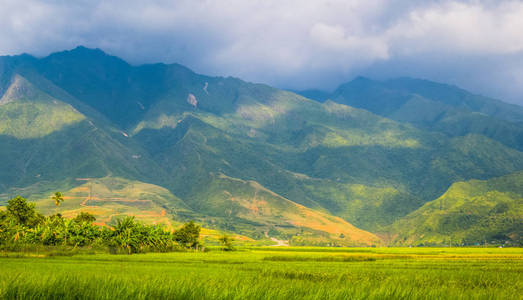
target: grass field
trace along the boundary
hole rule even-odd
[[[523,249],[515,248],[288,248],[266,247],[246,249],[234,252],[211,251],[206,253],[198,252],[129,255],[79,254],[72,256],[58,256],[51,253],[44,254],[0,253],[0,299],[76,299],[80,298],[103,299],[319,299],[523,299]]]

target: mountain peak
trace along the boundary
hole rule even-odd
[[[102,50],[98,48],[89,48],[82,45],[78,45],[78,46],[68,51],[64,51],[66,52],[77,53],[88,54],[95,55],[93,54],[101,55],[99,54],[106,55],[106,53]]]
[[[126,67],[130,65],[123,60],[118,57],[110,55],[98,48],[89,48],[80,45],[70,50],[67,50],[50,54],[50,55],[42,59],[42,61],[61,61],[65,63],[70,63],[87,65],[100,64],[107,66],[113,65],[111,66]]]
[[[352,80],[343,84],[342,84],[334,91],[333,95],[335,96],[341,93],[352,93],[357,90],[366,89],[376,86],[378,82],[363,76],[357,76]]]
[[[11,83],[4,94],[0,99],[0,106],[23,98],[35,98],[37,94],[37,91],[25,78],[18,74],[16,74],[11,78]]]
[[[90,48],[80,45],[69,50],[59,51],[60,52],[51,53],[48,57],[59,56],[74,55],[75,57],[82,56],[80,57],[97,56],[107,56],[107,54],[102,50],[98,48]]]

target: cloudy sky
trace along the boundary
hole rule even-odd
[[[523,1],[484,0],[456,1],[437,0],[415,1],[389,0],[181,0],[162,1],[121,0],[111,1],[83,0],[71,1],[0,0],[0,55],[11,55],[25,52],[39,56],[81,45],[98,48],[136,64],[155,62],[179,62],[203,74],[231,76],[291,89],[319,88],[328,90],[359,75],[380,79],[401,76],[420,77],[458,85],[473,91],[523,105]]]

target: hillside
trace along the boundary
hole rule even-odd
[[[0,104],[2,108],[0,117],[2,121],[0,125],[0,134],[14,137],[19,139],[40,138],[48,135],[55,131],[58,131],[70,125],[80,122],[84,120],[84,116],[77,111],[71,106],[55,99],[40,91],[36,88],[24,78],[19,75],[15,75],[12,80],[11,84],[0,99]]]
[[[117,212],[144,215],[140,211],[166,212],[163,217],[177,222],[194,219],[210,228],[233,231],[254,238],[276,237],[306,244],[374,244],[379,242],[373,233],[383,233],[394,223],[444,193],[454,182],[497,177],[523,170],[523,157],[516,132],[521,129],[517,109],[497,109],[498,102],[489,102],[475,109],[477,99],[467,100],[467,114],[489,114],[503,125],[514,126],[503,139],[495,132],[476,130],[460,116],[453,134],[389,116],[396,111],[376,102],[384,111],[377,111],[370,106],[359,108],[328,100],[322,103],[265,85],[245,82],[239,79],[199,75],[182,66],[159,64],[132,66],[99,50],[79,47],[38,59],[28,56],[1,57],[0,62],[0,117],[7,122],[0,124],[0,164],[7,167],[0,169],[0,202],[17,193],[36,199],[50,212],[45,199],[52,190],[63,190],[68,197],[74,197],[86,184],[76,178],[92,178],[104,192],[103,198],[122,198],[140,200],[160,193],[160,199],[150,209],[137,206],[135,202],[97,203],[105,212],[100,214],[105,223]],[[370,104],[381,99],[371,93],[383,94],[393,100],[396,94],[411,94],[424,99],[425,90],[403,91],[411,86],[394,87],[394,93],[383,92],[382,83],[358,87],[351,84],[352,91],[340,95],[356,95]],[[70,199],[71,207],[63,206],[69,211],[82,209],[83,197]],[[430,101],[452,106],[455,101],[443,94]],[[420,116],[431,107],[418,109]],[[120,190],[111,186],[126,186]]]
[[[114,128],[109,128],[93,119],[87,117],[69,103],[57,99],[44,92],[20,75],[15,74],[1,99],[0,114],[2,121],[0,125],[0,162],[4,167],[0,171],[0,192],[7,191],[9,187],[22,187],[45,181],[52,187],[61,188],[73,185],[76,177],[102,177],[109,174],[121,175],[131,179],[148,179],[161,180],[162,173],[155,163],[147,158],[147,153],[137,146],[122,140],[120,131]]]
[[[512,174],[483,181],[475,180],[454,183],[441,197],[426,204],[393,225],[392,230],[396,233],[393,237],[396,244],[453,245],[470,245],[488,243],[509,243],[522,245],[523,222],[521,217],[523,213],[523,171]]]
[[[385,81],[377,81],[361,77],[341,85],[332,93],[328,95],[317,93],[309,95],[318,96],[317,100],[331,99],[336,102],[364,109],[385,117],[402,122],[407,122],[419,128],[443,133],[449,136],[463,136],[469,134],[480,134],[496,140],[510,147],[523,151],[523,108],[519,106],[505,103],[495,99],[473,94],[457,87],[425,80],[406,78],[393,79]],[[310,92],[304,90],[305,95]]]

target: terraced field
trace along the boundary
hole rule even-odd
[[[510,299],[523,299],[523,250],[518,248],[344,248],[259,247],[255,248],[243,248],[236,252],[223,252],[219,251],[129,255],[113,255],[90,253],[77,254],[73,256],[58,256],[58,252],[30,253],[2,253],[0,260],[0,298],[47,299],[76,299],[80,298],[99,299],[293,299]]]

